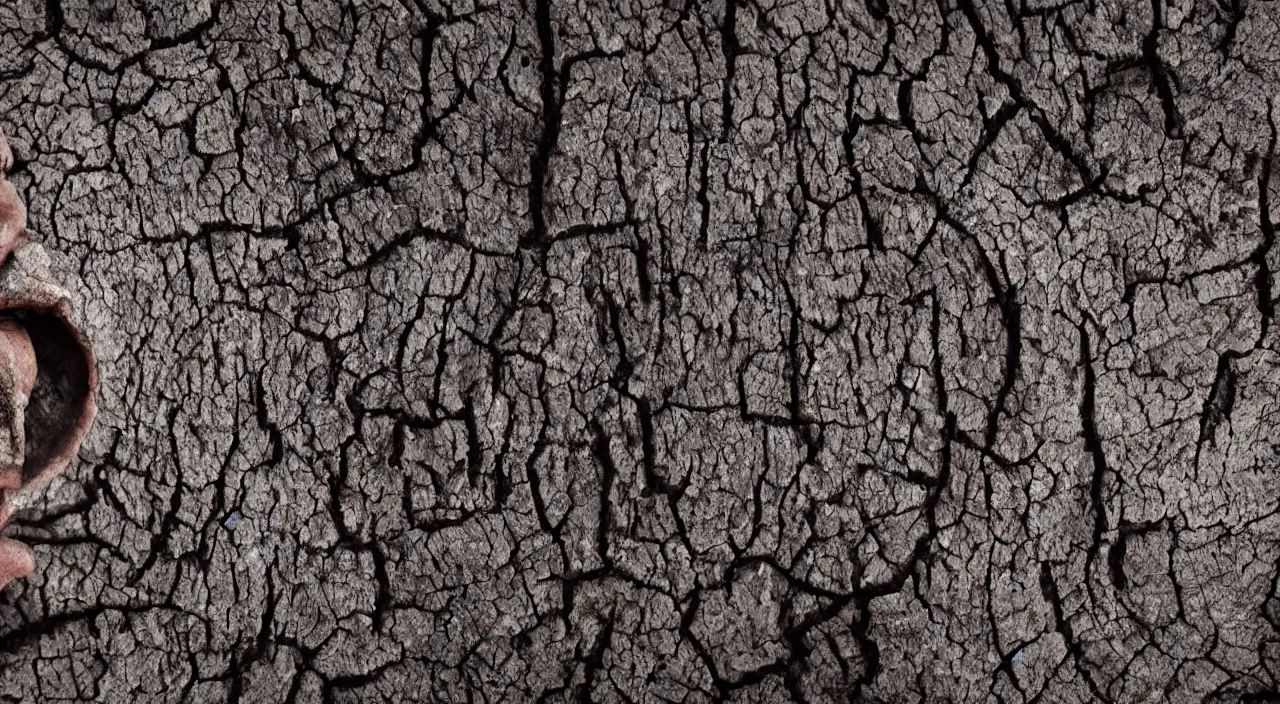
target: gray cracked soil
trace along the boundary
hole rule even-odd
[[[25,507],[10,532],[35,546],[39,572],[0,594],[0,701],[147,702],[1236,702],[1280,699],[1280,380],[1273,175],[1280,107],[1280,8],[1265,2],[984,2],[581,0],[435,4],[429,0],[8,0],[0,5],[0,106],[32,227],[59,258],[100,359],[99,417],[76,466]]]

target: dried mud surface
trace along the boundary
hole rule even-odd
[[[8,531],[35,546],[39,573],[0,594],[0,702],[1224,702],[1280,700],[1280,404],[1273,176],[1280,105],[1280,9],[1263,2],[718,0],[338,1],[308,0],[15,0],[0,4],[0,119],[17,155],[12,178],[71,285],[100,362],[99,417],[75,467],[25,508]]]

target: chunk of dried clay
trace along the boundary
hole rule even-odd
[[[75,455],[95,415],[96,370],[91,349],[78,327],[72,322],[69,294],[52,278],[49,257],[39,245],[26,240],[25,209],[11,184],[0,181],[0,395],[0,530],[9,523],[13,494],[39,487],[64,470]],[[13,579],[27,575],[34,569],[34,557],[30,548],[9,537],[0,537],[0,589]],[[0,169],[13,163],[7,143],[0,134]]]

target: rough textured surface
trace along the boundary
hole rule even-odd
[[[70,308],[70,293],[60,285],[50,268],[50,258],[26,228],[26,210],[13,184],[4,177],[13,164],[12,153],[4,136],[0,132],[0,531],[6,528],[16,506],[24,501],[23,492],[39,491],[73,462],[92,422],[95,407],[96,369],[91,349]],[[27,576],[36,566],[32,549],[8,535],[0,536],[0,590],[13,579]]]
[[[1280,9],[1264,2],[854,2],[770,0],[450,3],[299,0],[14,0],[0,5],[0,104],[31,222],[71,277],[101,362],[100,417],[77,466],[26,507],[10,531],[35,545],[39,573],[0,594],[0,701],[248,702],[489,701],[1127,702],[1268,701],[1280,695],[1280,409],[1272,179],[1280,82]]]

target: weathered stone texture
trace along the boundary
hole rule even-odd
[[[1267,2],[837,2],[833,0],[500,0],[486,4],[424,0],[10,0],[0,5],[0,106],[31,223],[69,276],[100,362],[99,417],[77,465],[28,506],[10,531],[35,545],[39,573],[0,594],[0,701],[219,702],[1127,702],[1270,701],[1280,697],[1280,351],[1273,174],[1280,114],[1280,10]]]

